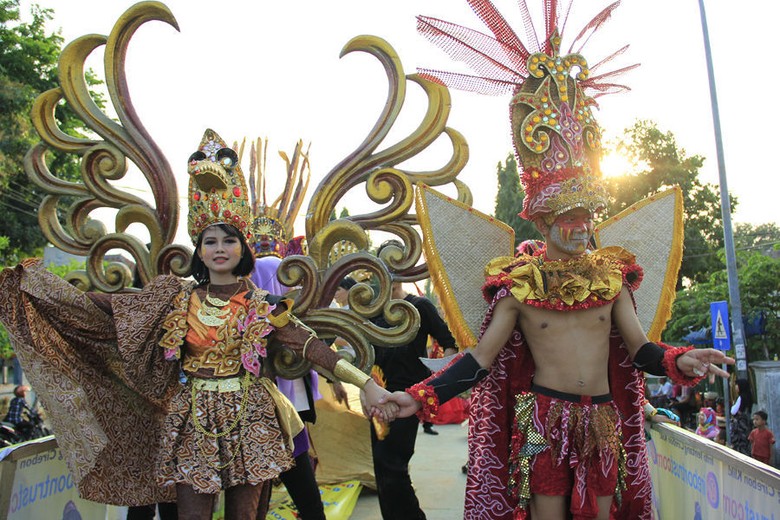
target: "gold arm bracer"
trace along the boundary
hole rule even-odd
[[[368,382],[371,378],[370,376],[344,359],[340,359],[336,364],[333,370],[333,373],[340,381],[352,384],[362,389]]]

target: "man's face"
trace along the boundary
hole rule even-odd
[[[348,291],[342,287],[338,287],[335,292],[334,298],[339,305],[343,307],[348,304]]]
[[[548,233],[548,241],[553,243],[555,247],[565,253],[572,255],[578,255],[584,253],[588,246],[591,237],[593,233],[593,216],[589,211],[583,208],[575,208],[564,213],[558,216],[550,227]]]

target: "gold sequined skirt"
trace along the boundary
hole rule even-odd
[[[584,467],[590,464],[590,460],[615,461],[617,465],[617,482],[615,486],[615,497],[620,501],[620,493],[625,489],[626,453],[621,441],[620,419],[616,408],[608,395],[596,402],[584,396],[585,402],[576,402],[560,397],[569,395],[559,393],[558,398],[544,395],[545,406],[540,411],[537,393],[525,391],[517,396],[511,444],[509,485],[511,493],[518,497],[520,507],[527,508],[531,497],[530,482],[532,464],[535,456],[549,449],[552,460],[559,464],[568,464],[568,459],[574,457]]]

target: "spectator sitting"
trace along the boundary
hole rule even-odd
[[[697,409],[696,400],[696,393],[692,387],[683,387],[680,394],[677,398],[677,402],[673,403],[670,408],[680,417],[681,426],[690,428],[692,412]]]
[[[659,381],[660,385],[653,393],[652,391],[650,402],[656,407],[664,407],[668,405],[672,398],[673,385],[669,379],[665,377],[661,377]]]

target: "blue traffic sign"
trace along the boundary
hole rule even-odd
[[[728,312],[728,303],[725,301],[719,301],[710,303],[712,326],[712,333],[713,347],[716,349],[726,351],[731,348],[730,335],[730,328]]]

